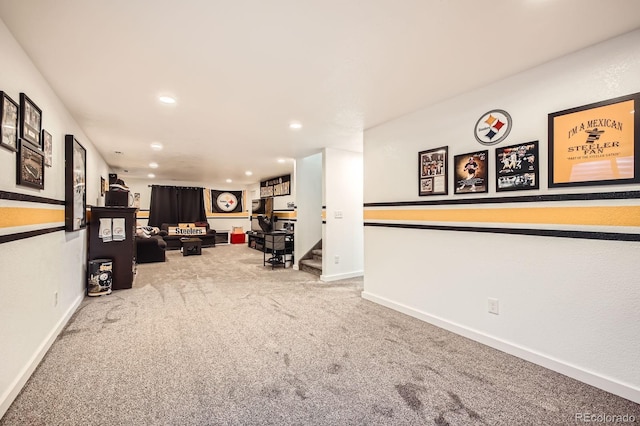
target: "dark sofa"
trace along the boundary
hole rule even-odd
[[[186,237],[179,235],[168,235],[168,228],[178,226],[177,224],[163,223],[160,228],[162,237],[165,241],[169,250],[178,249],[182,248],[180,239]],[[206,235],[195,235],[192,237],[201,239],[203,244],[200,246],[204,248],[209,247],[215,247],[216,231],[210,228],[208,222],[195,222],[196,227],[206,227]]]
[[[167,244],[161,235],[147,237],[139,236],[135,236],[136,249],[137,253],[136,258],[136,263],[142,263],[165,262],[166,258],[165,251]]]

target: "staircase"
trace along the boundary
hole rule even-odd
[[[322,272],[322,248],[312,249],[309,256],[305,256],[299,263],[299,269],[306,272],[319,276],[321,276]]]

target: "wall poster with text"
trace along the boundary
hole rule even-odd
[[[445,195],[448,193],[447,188],[447,181],[448,147],[443,147],[419,152],[419,196],[436,195]]]
[[[636,131],[640,126],[640,114],[636,114],[640,101],[640,93],[634,94],[550,114],[548,118],[549,144],[549,187],[600,185],[634,183],[639,182],[640,160],[637,153],[640,141]]]
[[[509,191],[539,189],[539,172],[538,141],[533,141],[515,145],[496,148],[496,191]]]

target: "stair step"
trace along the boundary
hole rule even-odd
[[[317,260],[311,259],[304,259],[306,260],[301,260],[299,264],[302,271],[308,272],[318,276],[322,275],[322,262]]]
[[[322,249],[315,249],[311,251],[314,256],[320,256],[318,257],[322,258]]]

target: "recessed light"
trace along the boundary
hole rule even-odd
[[[151,149],[155,151],[159,151],[163,149],[163,145],[162,144],[158,142],[155,142],[150,144]]]
[[[159,167],[158,163],[154,162],[150,162],[152,163],[149,163],[149,167],[151,168],[155,168],[154,169]]]
[[[159,96],[159,101],[165,104],[174,104],[176,103],[176,99],[170,96],[162,95],[164,96]]]
[[[147,176],[149,177],[147,178],[155,178],[155,174],[151,173],[150,172]]]
[[[253,173],[250,171],[246,171],[245,174],[247,176],[251,176]]]
[[[277,159],[278,163],[285,163],[285,159],[278,159],[278,161]]]
[[[226,179],[227,184],[228,183],[232,183],[232,179]]]
[[[302,128],[302,124],[298,122],[293,122],[288,126],[292,129],[297,130]]]

